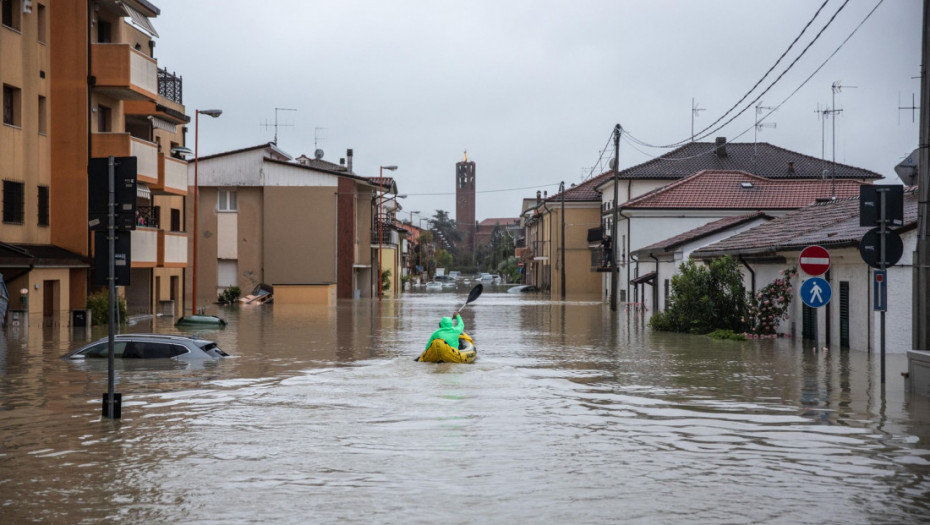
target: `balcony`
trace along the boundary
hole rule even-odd
[[[149,188],[158,193],[180,195],[187,195],[187,162],[182,160],[177,159],[164,154],[158,154],[158,182],[153,184],[149,184]]]
[[[158,96],[158,90],[157,61],[135,50],[129,44],[98,43],[91,46],[92,75],[95,80],[94,87],[101,92],[119,100],[149,100],[154,101]]]
[[[163,230],[158,230],[158,266],[163,267],[186,267],[188,263],[188,253],[187,234],[182,232],[167,232]]]
[[[380,232],[380,239],[383,246],[391,246],[395,247],[399,245],[400,238],[398,232],[386,224]],[[373,247],[377,247],[379,243],[379,233],[378,226],[376,225],[372,228],[371,242]]]
[[[137,170],[138,182],[156,185],[159,181],[157,144],[133,137],[128,133],[92,133],[92,139],[91,156],[95,158],[108,157],[106,156],[123,157],[134,156],[137,160]]]
[[[140,226],[131,232],[131,266],[134,268],[148,268],[155,267],[158,263],[159,244],[158,240],[159,234],[159,230],[155,228],[145,227]]]
[[[182,88],[182,77],[174,73],[169,73],[165,67],[164,69],[157,69],[158,90],[158,94],[163,97],[180,105],[183,105]]]

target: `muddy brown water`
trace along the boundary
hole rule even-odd
[[[907,396],[900,373],[907,368],[903,354],[889,354],[887,384],[879,384],[877,356],[860,351],[816,352],[787,340],[716,342],[700,336],[651,333],[637,313],[612,314],[601,302],[551,302],[535,296],[489,291],[463,312],[468,332],[475,338],[480,356],[474,365],[424,364],[413,362],[439,318],[463,304],[467,288],[453,292],[408,294],[398,300],[344,302],[333,308],[266,306],[223,310],[228,328],[196,332],[218,341],[234,357],[200,364],[135,362],[116,365],[117,390],[124,395],[121,421],[100,419],[100,396],[106,389],[106,362],[66,363],[58,357],[88,338],[65,329],[10,330],[0,341],[0,516],[3,523],[818,523],[918,523],[930,517],[930,412],[926,401]],[[136,321],[126,331],[177,333],[168,318]],[[106,336],[106,327],[94,329],[90,339]]]

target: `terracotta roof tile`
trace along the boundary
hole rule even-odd
[[[857,246],[863,235],[871,228],[859,226],[859,196],[818,203],[792,212],[766,223],[695,251],[691,255],[696,258],[721,256],[728,254],[772,254],[784,250],[800,250],[807,246],[816,244],[826,247]],[[913,191],[904,195],[904,225],[893,229],[897,231],[906,231],[915,227],[917,216],[916,197]]]
[[[758,219],[770,220],[773,218],[762,212],[752,213],[728,217],[708,223],[699,227],[639,249],[636,250],[632,253],[667,252],[672,251],[682,245],[746,223]]]
[[[755,210],[770,209],[794,209],[809,205],[821,198],[830,198],[834,189],[836,197],[841,198],[858,195],[861,182],[856,180],[838,180],[834,183],[828,180],[773,180],[739,171],[715,171],[705,170],[662,187],[624,203],[622,209],[751,209]]]
[[[682,146],[666,154],[646,162],[620,171],[618,175],[621,180],[652,179],[677,180],[704,170],[727,171],[742,171],[769,179],[801,180],[821,180],[825,171],[832,174],[833,166],[830,162],[765,143],[727,143],[725,157],[718,157],[715,143],[697,142]],[[596,201],[601,199],[601,194],[596,188],[612,179],[613,173],[609,170],[566,191],[566,201]],[[835,164],[835,180],[881,180],[882,175],[871,171],[842,164]],[[558,193],[548,197],[547,201],[555,201],[561,198]]]

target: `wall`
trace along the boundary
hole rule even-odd
[[[336,301],[336,283],[321,283],[323,284],[301,285],[275,285],[274,294],[274,301],[276,305],[314,304],[315,305],[333,305]]]
[[[335,187],[265,187],[263,199],[263,230],[262,239],[265,258],[265,280],[270,284],[301,284],[325,282],[336,282],[336,202]]]

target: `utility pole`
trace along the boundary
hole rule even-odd
[[[928,325],[930,325],[930,274],[930,240],[928,234],[930,219],[928,215],[928,200],[930,200],[930,80],[928,76],[927,66],[930,55],[930,0],[924,0],[923,8],[921,77],[918,172],[918,234],[916,250],[914,257],[914,300],[913,317],[914,349],[928,351],[930,347],[928,340]]]
[[[566,297],[566,269],[565,265],[566,261],[565,219],[565,184],[562,180],[559,190],[561,195],[561,210],[560,214],[561,218],[561,225],[560,242],[561,246],[560,263],[561,299],[564,301]]]
[[[616,256],[617,247],[618,243],[617,239],[618,227],[618,198],[619,176],[619,145],[622,129],[620,125],[616,124],[614,130],[614,149],[613,172],[613,203],[611,233],[611,255],[611,266],[610,270],[611,274],[611,282],[610,305],[612,311],[617,311],[618,278],[619,278],[618,258]]]

